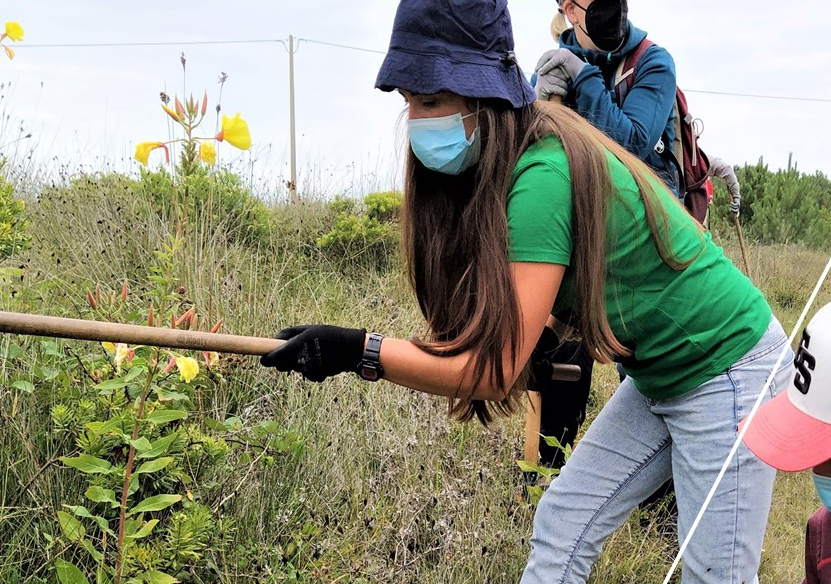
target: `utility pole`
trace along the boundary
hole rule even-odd
[[[294,203],[298,202],[297,190],[296,161],[295,115],[294,69],[294,38],[292,34],[289,37],[289,80],[290,102],[290,180],[288,185],[289,189],[289,202]]]

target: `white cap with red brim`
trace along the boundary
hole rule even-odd
[[[762,461],[779,470],[792,472],[805,470],[831,459],[831,303],[820,309],[805,328],[795,362],[796,372],[794,379],[787,389],[761,407],[751,421],[744,436],[744,443]],[[738,427],[743,428],[746,419]]]

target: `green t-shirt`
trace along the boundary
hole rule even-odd
[[[669,240],[676,258],[689,259],[700,250],[698,257],[684,271],[676,271],[664,264],[652,239],[640,193],[632,175],[614,155],[607,153],[608,164],[616,193],[609,202],[607,228],[606,289],[605,293],[607,317],[617,339],[635,351],[632,357],[623,360],[623,367],[643,395],[655,399],[667,399],[683,394],[726,370],[759,341],[771,320],[771,310],[760,291],[726,258],[707,232],[702,235],[695,222],[667,189],[655,183],[668,217]],[[574,273],[570,267],[572,251],[572,191],[567,159],[560,140],[551,137],[531,146],[520,158],[513,173],[507,206],[510,261],[554,263],[567,266],[552,313],[572,307],[574,299]]]

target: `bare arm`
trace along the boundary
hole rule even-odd
[[[484,380],[473,395],[473,399],[498,401],[503,399],[525,366],[548,319],[563,277],[565,266],[555,264],[515,262],[510,267],[520,309],[521,337],[517,360],[512,362],[507,344],[503,352],[503,359],[507,382],[505,387],[495,387]],[[381,347],[380,360],[385,372],[385,379],[410,388],[433,394],[451,397],[469,395],[472,390],[473,381],[465,369],[474,357],[470,352],[451,357],[441,357],[427,354],[408,341],[400,339],[385,338]]]

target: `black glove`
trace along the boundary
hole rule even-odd
[[[307,325],[283,329],[276,334],[275,338],[288,341],[283,345],[261,357],[261,365],[268,367],[274,367],[281,371],[297,371],[310,381],[320,382],[329,377],[344,372],[355,372],[360,364],[364,350],[366,329],[352,329],[328,325]]]

